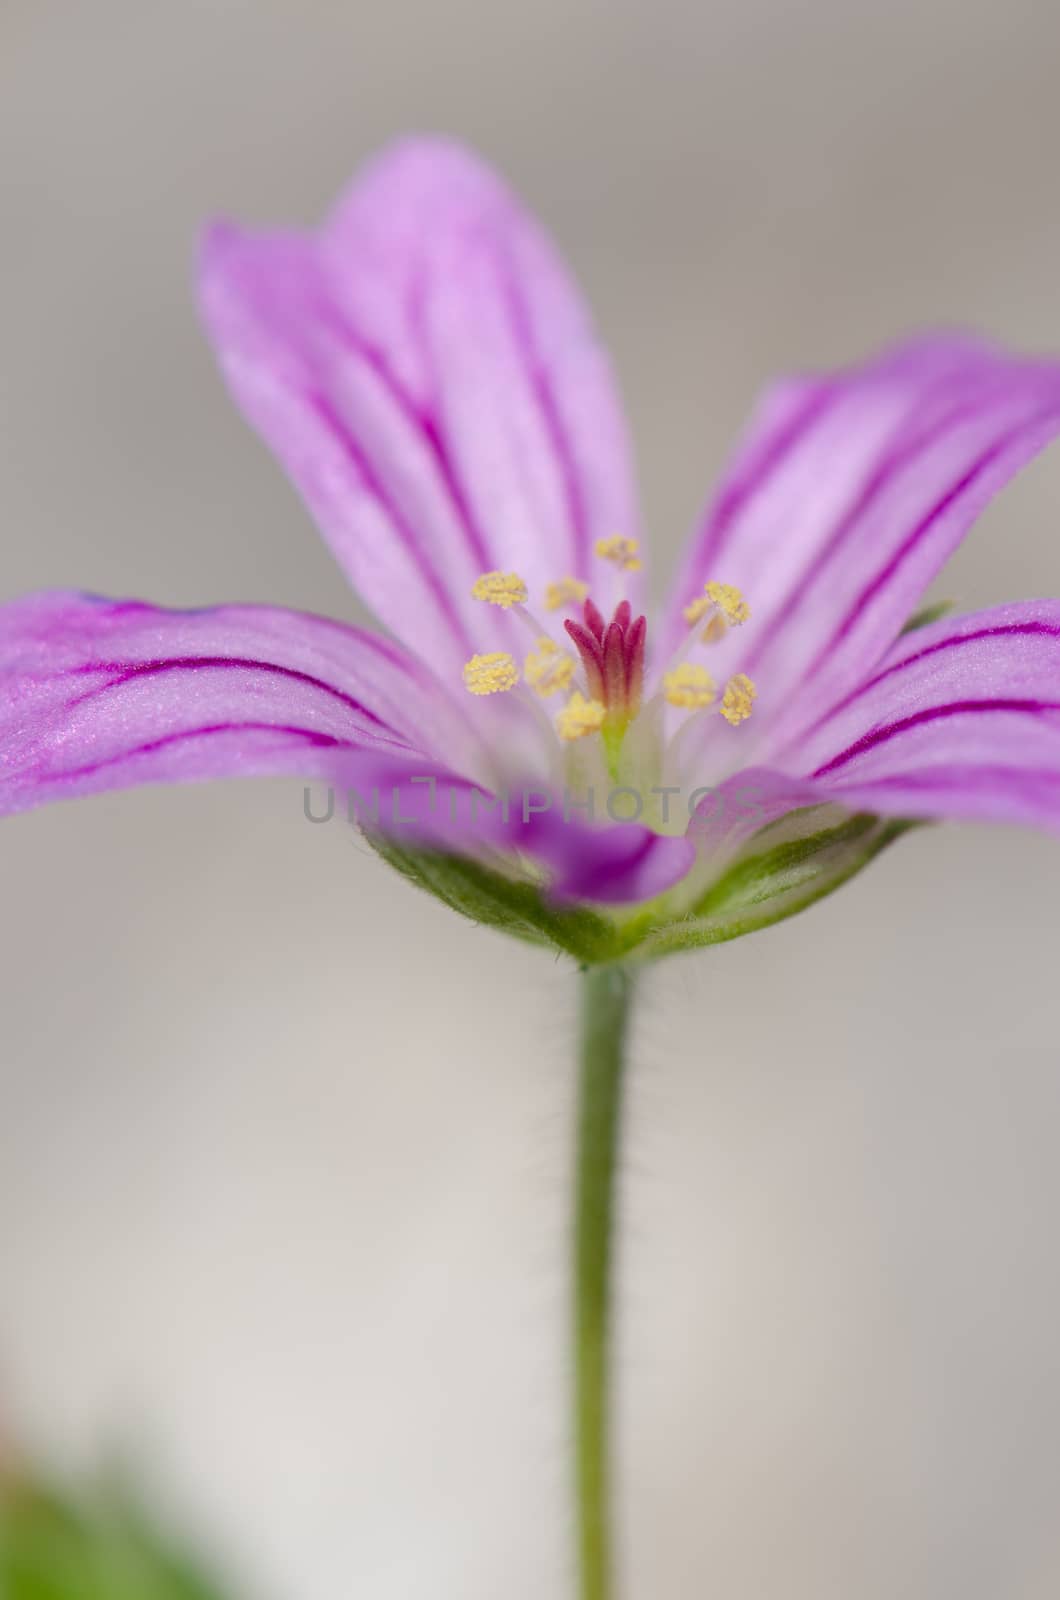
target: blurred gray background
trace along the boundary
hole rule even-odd
[[[32,1448],[71,1466],[123,1451],[253,1600],[537,1600],[569,1593],[563,1333],[573,985],[567,971],[445,914],[333,830],[306,828],[296,783],[114,795],[7,821],[0,829],[0,1417]],[[759,384],[777,368],[845,360],[924,322],[966,322],[1030,348],[1060,351],[1059,14],[1052,0],[669,4],[181,0],[0,0],[0,186],[2,190],[0,598],[53,583],[184,604],[242,598],[359,614],[291,490],[228,404],[192,312],[188,269],[199,220],[220,209],[257,221],[314,220],[364,156],[402,129],[446,129],[480,146],[543,213],[576,265],[615,353],[635,428],[658,579],[663,576]],[[1060,1590],[1060,1096],[1056,930],[1060,852],[1048,838],[967,826],[914,835],[820,908],[763,936],[658,968],[642,996],[624,1178],[620,1393],[624,1595],[642,1600],[1047,1600]],[[1045,459],[990,511],[939,589],[966,605],[1060,592],[1060,461]]]

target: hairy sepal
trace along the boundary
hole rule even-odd
[[[728,941],[776,924],[806,909],[844,885],[914,823],[864,813],[852,815],[832,806],[816,806],[793,812],[762,829],[691,903],[678,884],[670,893],[617,914],[612,908],[557,903],[536,883],[501,873],[467,857],[406,847],[377,833],[366,833],[369,843],[387,863],[415,885],[473,922],[571,958],[585,966],[618,961],[647,962],[687,950]]]

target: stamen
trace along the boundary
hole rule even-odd
[[[599,731],[603,724],[606,713],[604,704],[597,699],[588,700],[579,692],[575,692],[566,706],[559,713],[556,719],[556,728],[560,738],[569,742]]]
[[[738,587],[711,581],[705,585],[705,596],[717,606],[727,622],[733,626],[737,626],[748,620],[751,614],[750,608]]]
[[[638,554],[639,540],[619,535],[596,540],[595,551],[597,556],[610,562],[622,570],[629,571],[639,571],[642,565]]]
[[[697,641],[713,643],[721,639],[730,625],[737,626],[750,618],[750,609],[738,588],[710,581],[705,585],[704,592],[683,608],[683,617],[690,629],[671,656],[667,671],[675,671],[691,653]],[[696,632],[697,625],[706,616],[706,625],[700,633]]]
[[[519,683],[519,671],[512,656],[504,651],[474,655],[464,666],[463,675],[466,688],[472,694],[482,696],[509,691]]]
[[[542,636],[537,641],[536,649],[527,656],[524,665],[524,675],[527,682],[541,698],[547,698],[556,692],[567,688],[574,673],[574,663],[571,657],[563,653],[550,637]]]
[[[581,604],[588,594],[588,584],[578,579],[568,576],[558,581],[547,584],[545,591],[545,608],[549,611],[559,610],[568,605]]]
[[[714,680],[702,665],[685,662],[672,671],[665,674],[663,682],[665,699],[672,706],[688,709],[697,709],[712,704],[718,691]]]
[[[476,581],[471,591],[472,597],[514,613],[519,622],[536,641],[547,635],[547,629],[527,607],[528,586],[518,573],[493,571],[482,574]]]
[[[710,581],[705,586],[704,593],[696,597],[683,611],[683,618],[690,627],[694,627],[704,616],[713,611],[701,636],[702,642],[715,642],[724,636],[728,626],[737,626],[748,620],[751,614],[750,608],[737,587]]]
[[[476,580],[471,591],[472,597],[500,607],[506,610],[516,605],[525,603],[528,593],[526,582],[515,572],[505,573],[498,571],[491,571],[483,574]]]
[[[753,701],[757,698],[757,690],[752,680],[745,674],[740,673],[730,679],[725,689],[720,710],[721,714],[734,728],[752,715]]]

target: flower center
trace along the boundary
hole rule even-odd
[[[529,587],[516,572],[483,573],[474,584],[472,597],[515,614],[535,637],[534,648],[527,654],[521,672],[514,656],[504,651],[474,656],[463,669],[466,688],[476,696],[516,691],[530,699],[538,719],[545,720],[536,700],[567,695],[551,725],[562,744],[599,736],[608,771],[615,778],[628,729],[644,708],[661,712],[662,702],[696,715],[717,713],[735,728],[751,715],[757,689],[742,672],[729,679],[722,692],[705,666],[689,658],[698,644],[710,645],[749,619],[750,610],[738,588],[711,580],[683,611],[689,631],[661,675],[659,688],[645,707],[644,686],[647,625],[645,615],[634,616],[629,600],[619,601],[609,622],[592,599],[583,580],[567,577],[546,585],[543,598],[546,612],[577,608],[579,615],[564,619],[563,628],[577,655],[569,654],[528,607]],[[597,542],[597,555],[623,570],[635,571],[640,565],[635,541],[618,537]],[[650,743],[658,743],[662,723],[658,715],[645,717]]]

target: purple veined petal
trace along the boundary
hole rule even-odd
[[[852,691],[801,740],[777,755],[778,762],[808,779],[819,792],[848,806],[902,816],[975,818],[1027,823],[1060,832],[1060,601],[1044,601],[1008,606],[934,624],[903,637],[864,684]]]
[[[474,646],[460,597],[467,594],[479,563],[467,549],[455,511],[439,493],[427,448],[372,365],[348,358],[323,289],[320,265],[312,241],[296,235],[250,235],[220,224],[211,230],[202,245],[199,286],[200,305],[226,379],[243,414],[269,444],[304,499],[350,581],[383,622],[441,672],[454,677]]]
[[[846,373],[793,383],[769,396],[685,561],[667,616],[670,638],[681,630],[679,607],[708,576],[741,585],[751,603],[753,620],[718,646],[711,661],[719,676],[746,670],[758,684],[757,747],[761,753],[787,740],[852,689],[878,661],[935,575],[993,495],[1060,430],[1060,365],[1022,360],[968,339],[939,338],[915,343]]]
[[[705,884],[718,875],[725,865],[759,830],[798,808],[822,803],[824,797],[804,778],[761,766],[750,766],[739,769],[719,784],[706,786],[701,792],[692,787],[685,802],[692,813],[688,833],[697,850],[697,873]]]
[[[336,208],[322,236],[322,250],[334,294],[349,325],[358,329],[424,414],[492,565],[521,570],[535,591],[564,573],[589,580],[605,594],[613,572],[592,555],[595,540],[618,532],[636,537],[638,516],[629,441],[613,373],[582,296],[549,237],[496,174],[458,143],[438,139],[404,141],[374,160]]]
[[[529,858],[547,872],[547,893],[557,900],[621,904],[650,899],[675,885],[695,863],[694,841],[682,836],[662,836],[634,823],[591,824],[573,812],[564,816],[562,795],[534,781],[511,781],[500,791],[472,783],[443,766],[373,751],[347,755],[339,752],[331,764],[330,776],[344,795],[343,811],[403,843],[464,854],[500,866],[514,852]]]
[[[617,904],[648,900],[668,890],[684,878],[695,863],[695,843],[686,836],[663,836],[635,823],[616,823],[593,828],[579,821],[565,822],[554,813],[532,820],[525,849],[545,862],[553,874],[553,892],[558,899]]]
[[[45,592],[0,608],[0,813],[19,811],[56,799],[147,783],[283,773],[317,774],[330,770],[338,751],[372,749],[435,758],[444,747],[449,762],[477,755],[472,734],[420,664],[384,639],[317,617],[268,607],[226,606],[194,611],[167,611],[136,601],[113,601],[71,592]]]
[[[313,235],[249,233],[227,226],[214,229],[203,244],[199,302],[235,399],[297,484],[355,587],[394,633],[444,674],[455,672],[472,650],[513,647],[515,620],[470,599],[471,584],[484,569],[517,570],[538,600],[545,583],[570,575],[591,580],[609,596],[618,576],[591,554],[596,538],[637,531],[630,453],[611,373],[579,296],[545,235],[494,175],[470,154],[442,140],[401,143],[371,163],[320,231]]]

